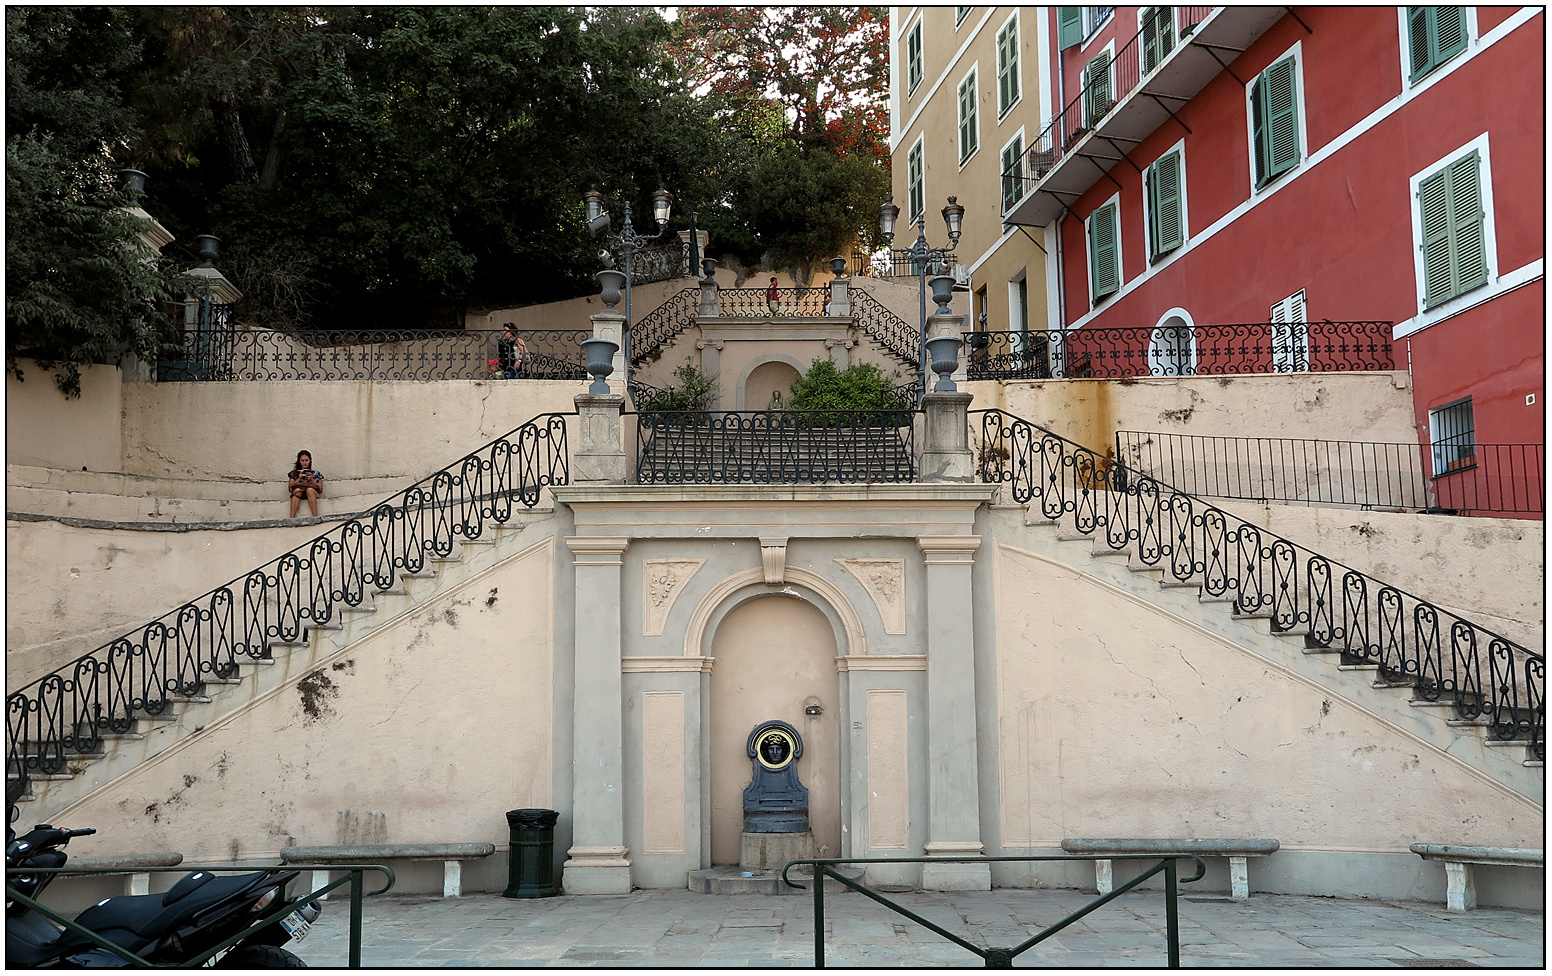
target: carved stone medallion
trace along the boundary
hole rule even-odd
[[[650,559],[642,562],[643,575],[642,632],[644,636],[661,636],[664,632],[667,617],[680,592],[706,561],[704,558]]]
[[[881,617],[885,634],[902,635],[906,633],[905,596],[905,563],[904,559],[880,558],[838,558],[834,560],[848,570],[862,585],[874,602]]]

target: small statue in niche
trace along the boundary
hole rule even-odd
[[[746,750],[753,767],[751,782],[744,792],[744,831],[748,833],[800,833],[810,830],[808,811],[808,791],[799,780],[796,765],[803,752],[802,738],[794,727],[778,719],[758,724],[747,739]]]

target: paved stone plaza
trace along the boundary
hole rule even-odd
[[[813,965],[813,902],[802,896],[710,896],[681,891],[638,891],[627,895],[515,900],[484,894],[455,899],[393,895],[367,900],[362,961],[367,966],[803,967]],[[1234,903],[1222,895],[1182,895],[1180,902],[1181,962],[1185,966],[1456,968],[1464,966],[1543,967],[1543,914],[1502,908],[1455,914],[1429,904],[1269,895]],[[1166,961],[1163,894],[1130,892],[1017,958],[1016,965],[1062,967],[1162,967]],[[826,963],[842,967],[981,966],[980,958],[858,894],[827,896]],[[987,893],[907,893],[888,896],[979,945],[1013,946],[1092,899],[1077,891],[1000,889]],[[298,953],[312,966],[342,966],[347,962],[348,899],[334,899]]]

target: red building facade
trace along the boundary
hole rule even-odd
[[[1463,491],[1491,490],[1540,493],[1544,352],[1544,13],[1541,8],[1344,7],[1049,8],[1049,69],[1059,115],[1009,177],[1025,189],[1007,222],[1054,228],[1058,300],[1051,319],[1073,333],[1060,343],[1069,375],[1108,375],[1083,363],[1146,356],[1154,373],[1227,371],[1222,364],[1244,363],[1247,371],[1393,368],[1411,371],[1419,440],[1442,507]],[[1536,445],[1516,452],[1515,473],[1495,472],[1509,455],[1494,445]]]

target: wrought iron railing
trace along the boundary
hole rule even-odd
[[[498,330],[303,331],[283,332],[264,330],[184,333],[184,360],[163,360],[159,365],[160,381],[359,380],[414,381],[500,378],[582,380],[587,378],[581,342],[593,336],[589,330],[517,330],[524,347],[520,369],[505,368],[511,362],[503,351],[504,331]]]
[[[1132,468],[1195,495],[1252,500],[1364,506],[1375,508],[1432,509],[1464,514],[1475,512],[1542,515],[1544,506],[1543,471],[1544,445],[1470,445],[1467,458],[1451,455],[1447,469],[1430,476],[1429,465],[1438,463],[1433,450],[1414,443],[1382,443],[1305,439],[1207,436],[1157,432],[1117,431],[1115,456]]]
[[[852,314],[859,329],[875,341],[894,358],[915,370],[919,370],[920,340],[918,329],[899,317],[862,288],[853,287],[848,290]]]
[[[1097,127],[1111,109],[1135,91],[1143,80],[1165,60],[1176,45],[1185,43],[1185,38],[1215,9],[1211,6],[1173,7],[1175,15],[1174,33],[1167,39],[1144,38],[1152,29],[1145,27],[1124,44],[1103,70],[1093,70],[1085,77],[1083,87],[1030,145],[1023,156],[1002,173],[1003,186],[1016,185],[1022,189],[1013,198],[1020,199],[1035,188],[1045,177],[1086,134]]]
[[[810,287],[777,288],[774,304],[768,288],[742,288],[720,289],[718,293],[719,313],[728,317],[768,317],[772,315],[813,317],[824,316],[831,297],[830,286],[826,283]]]
[[[1391,339],[1392,323],[1376,321],[1348,322],[1323,321],[1299,323],[1265,323],[1147,328],[1125,327],[1084,327],[1068,331],[964,333],[969,379],[1118,378],[1125,377],[1394,370]]]
[[[230,677],[242,663],[270,658],[270,644],[300,642],[308,629],[333,622],[342,608],[359,606],[374,593],[396,588],[400,575],[421,572],[428,559],[448,556],[459,541],[480,539],[488,527],[508,522],[518,507],[535,507],[543,489],[569,482],[568,416],[543,414],[318,537],[104,645],[7,696],[7,773],[24,787],[29,776],[66,773],[71,756],[94,753],[106,733],[128,733],[137,716],[157,716],[208,679]]]
[[[923,270],[929,277],[944,274],[952,274],[952,269],[959,264],[956,254],[934,255],[919,259],[915,257],[906,249],[891,249],[880,257],[872,272],[874,276],[885,277],[919,277]]]
[[[808,859],[789,861],[782,869],[782,881],[789,887],[798,889],[811,888],[814,908],[814,968],[826,968],[825,941],[825,884],[836,882],[899,914],[984,960],[985,968],[1012,968],[1016,957],[1158,874],[1164,876],[1166,958],[1168,968],[1179,968],[1178,884],[1197,881],[1205,876],[1205,864],[1198,855],[1112,855],[1113,860],[1158,862],[1138,875],[1013,947],[980,947],[836,870],[847,865],[900,864],[973,864],[1093,861],[1097,858],[1074,855],[967,857]],[[1176,860],[1193,861],[1196,869],[1190,877],[1180,878]],[[792,869],[807,867],[807,882],[793,879]]]
[[[670,296],[661,304],[631,326],[631,355],[633,364],[638,365],[661,355],[664,346],[695,323],[699,308],[699,287],[685,288]]]
[[[914,410],[881,411],[659,411],[636,413],[637,483],[750,484],[908,482],[915,476]]]
[[[632,285],[644,285],[688,276],[692,273],[689,267],[690,250],[689,241],[673,241],[656,246],[641,248],[632,252],[630,277]],[[625,266],[623,250],[617,247],[610,250],[615,268],[623,270]]]
[[[980,410],[977,452],[981,481],[1008,483],[1015,502],[1036,504],[1044,518],[1069,520],[1074,528],[1116,550],[1129,550],[1143,564],[1163,570],[1167,579],[1197,584],[1211,597],[1231,596],[1239,613],[1268,616],[1274,632],[1304,632],[1308,647],[1339,650],[1347,663],[1375,665],[1386,682],[1412,684],[1418,700],[1451,702],[1460,718],[1483,723],[1497,740],[1526,739],[1535,758],[1544,759],[1544,657],[1436,605],[1283,539],[1145,474],[1000,410]]]

